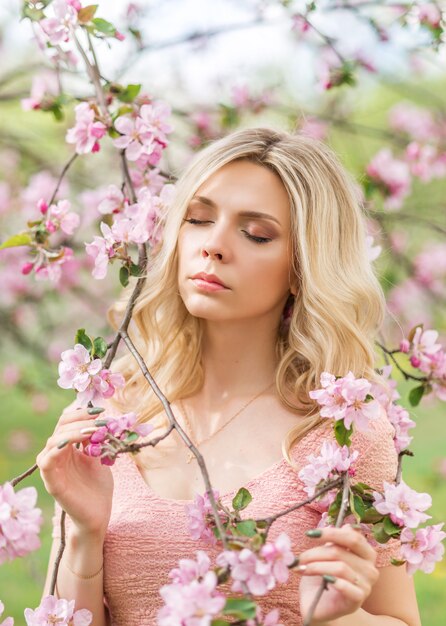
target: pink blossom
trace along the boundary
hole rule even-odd
[[[193,503],[185,505],[185,510],[188,517],[188,529],[191,536],[194,540],[201,540],[212,545],[216,544],[217,540],[210,526],[213,522],[212,508],[210,502],[209,496],[207,492],[202,496],[197,493]],[[218,501],[219,493],[217,490],[213,490],[215,500]]]
[[[0,625],[1,626],[14,626],[14,620],[12,617],[8,617],[2,621]],[[4,606],[2,602],[0,600],[0,619],[4,611]]]
[[[247,620],[246,625],[249,626],[285,626],[280,623],[279,610],[275,609],[271,610],[264,618],[263,613],[261,608],[258,604],[256,611],[256,620],[252,619]]]
[[[442,296],[446,295],[446,288],[445,284],[446,274],[446,245],[442,243],[434,245],[431,244],[413,258],[414,272],[416,280],[422,285],[426,287],[436,294]]]
[[[407,354],[408,353],[410,348],[410,344],[409,340],[405,339],[403,339],[400,343],[399,350],[400,348],[400,351]]]
[[[140,110],[140,117],[153,134],[156,141],[166,148],[168,141],[166,135],[173,131],[173,126],[166,121],[171,115],[171,108],[169,104],[160,100],[154,102],[151,104],[144,104]]]
[[[93,616],[91,612],[87,609],[81,609],[74,612],[75,600],[57,599],[55,596],[49,595],[43,598],[39,606],[34,610],[26,608],[24,613],[27,626],[48,626],[51,624],[57,624],[71,626],[88,626],[92,622]]]
[[[3,367],[2,374],[2,382],[5,386],[10,387],[15,386],[20,380],[22,373],[19,367],[14,363],[8,363]]]
[[[372,236],[366,236],[366,241],[367,255],[369,259],[370,263],[377,259],[380,254],[382,250],[382,247],[378,245],[374,246],[374,240]]]
[[[395,428],[394,442],[396,450],[398,453],[408,448],[413,438],[407,434],[409,430],[416,426],[416,423],[410,419],[408,411],[401,406],[393,403],[387,407],[387,415],[389,420]]]
[[[295,557],[291,550],[291,541],[288,535],[283,531],[274,542],[269,542],[262,546],[260,553],[264,560],[272,566],[272,573],[278,583],[284,583],[289,579],[289,566],[294,562]]]
[[[339,473],[351,470],[352,466],[360,454],[356,451],[350,453],[350,449],[345,445],[341,447],[335,442],[325,440],[322,445],[320,455],[316,456],[312,454],[307,457],[308,463],[299,472],[298,476],[305,486],[304,490],[310,497],[313,496],[321,482],[326,482],[336,477]],[[333,492],[322,496],[322,505],[329,506],[334,496]]]
[[[402,281],[387,294],[387,301],[389,309],[393,314],[406,321],[407,327],[412,327],[421,322],[429,326],[432,322],[432,305],[431,300],[426,293],[425,289],[422,288],[417,281],[412,278],[409,278]]]
[[[25,488],[15,492],[11,484],[7,482],[0,489],[0,564],[8,560],[24,556],[40,547],[39,531],[43,521],[41,510],[35,507],[37,499],[37,490],[33,487]]]
[[[103,369],[92,377],[91,383],[87,389],[78,393],[78,400],[82,403],[88,403],[88,401],[96,396],[102,398],[109,398],[113,396],[117,388],[122,388],[125,384],[125,378],[119,373],[112,373],[111,370]]]
[[[94,268],[92,274],[94,278],[100,280],[105,278],[108,268],[109,260],[115,256],[115,250],[114,248],[116,241],[109,226],[103,222],[100,225],[103,237],[95,236],[93,242],[85,244],[87,254],[94,260]]]
[[[99,204],[97,208],[99,212],[103,214],[118,213],[124,208],[124,203],[126,199],[120,188],[115,185],[108,185],[106,196],[103,199]]]
[[[45,170],[36,174],[30,178],[27,188],[26,186],[21,193],[21,199],[26,216],[34,220],[36,205],[42,200],[48,203],[52,196],[58,180]],[[65,197],[69,195],[69,186],[65,178],[60,185],[59,193]]]
[[[95,113],[92,107],[87,102],[83,102],[75,107],[76,121],[76,125],[67,131],[66,138],[66,142],[76,144],[76,152],[79,154],[84,154],[92,152],[96,152],[99,148],[98,140],[103,137],[107,130],[106,125],[99,121],[95,121]]]
[[[300,128],[300,133],[305,136],[320,140],[326,140],[328,133],[328,124],[322,120],[314,117],[306,117],[302,122]]]
[[[131,161],[135,161],[139,159],[143,153],[148,154],[154,149],[154,137],[152,132],[147,126],[141,117],[132,118],[128,116],[121,116],[116,119],[115,124],[116,130],[121,133],[121,136],[113,140],[114,145],[118,148],[125,151],[127,159]]]
[[[217,564],[224,567],[230,566],[233,583],[231,589],[235,592],[240,592],[244,591],[244,583],[252,595],[262,596],[275,587],[276,582],[272,570],[272,564],[260,558],[248,548],[244,548],[239,552],[235,553],[230,551],[225,551],[217,557]]]
[[[384,202],[384,206],[389,209],[399,209],[407,195],[409,194],[411,186],[411,179],[408,165],[403,161],[394,158],[390,149],[384,148],[377,153],[367,166],[366,171],[369,176],[383,191],[386,197]]]
[[[413,142],[406,147],[406,158],[410,166],[410,170],[413,176],[417,177],[424,182],[428,182],[435,178],[443,178],[446,174],[446,153],[431,145],[421,145],[415,142]]]
[[[405,133],[417,141],[429,141],[437,135],[437,126],[430,111],[405,102],[393,106],[389,114],[389,124],[395,130]]]
[[[439,333],[434,330],[425,330],[420,326],[418,326],[412,340],[412,353],[421,360],[427,356],[433,355],[441,350],[441,344],[436,343]]]
[[[437,4],[432,2],[420,4],[417,8],[418,12],[418,18],[421,24],[425,24],[433,28],[439,28],[442,16],[441,10]]]
[[[45,72],[37,75],[33,78],[30,97],[21,100],[21,105],[24,110],[34,110],[42,108],[45,109],[50,104],[54,102],[54,99],[57,95],[59,90],[56,75],[54,72]]]
[[[443,523],[416,530],[415,533],[406,527],[401,534],[401,558],[407,561],[407,572],[412,575],[416,570],[420,570],[426,573],[431,573],[435,567],[435,563],[441,560],[444,554],[444,545],[441,543],[446,536],[446,533],[442,531]]]
[[[419,493],[413,490],[402,481],[398,485],[390,483],[384,482],[384,495],[373,491],[374,501],[374,505],[377,511],[384,515],[390,514],[390,518],[396,525],[403,526],[410,528],[416,528],[421,523],[425,522],[430,516],[422,512],[431,507],[432,501],[431,496],[426,493]]]
[[[49,232],[53,232],[59,228],[68,235],[72,235],[75,229],[79,226],[80,220],[79,215],[71,211],[70,212],[71,204],[68,200],[60,200],[57,204],[53,204],[47,209],[45,225]]]
[[[52,45],[57,46],[62,43],[69,41],[71,30],[77,26],[78,22],[77,11],[71,4],[65,0],[54,0],[52,7],[54,11],[54,17],[46,18],[42,19],[39,23],[47,39]]]
[[[97,359],[92,360],[89,352],[82,344],[76,344],[73,349],[65,350],[61,355],[61,361],[59,364],[59,378],[57,382],[60,387],[64,389],[74,389],[79,392],[84,392],[92,385],[93,377],[101,371],[102,367],[102,363],[101,359]]]
[[[218,582],[216,574],[209,570],[210,564],[209,557],[200,550],[197,554],[197,562],[187,558],[180,560],[180,567],[171,571],[169,575],[173,580],[173,584],[165,585],[159,590],[165,604],[159,611],[157,617],[157,626],[208,626],[211,622],[212,618],[220,613],[226,603],[226,598],[216,590]]]
[[[351,371],[344,377],[336,379],[332,374],[325,372],[321,375],[321,389],[309,391],[310,397],[316,400],[321,407],[320,416],[338,420],[343,419],[347,429],[353,424],[359,430],[366,431],[369,425],[369,421],[378,417],[381,411],[381,407],[377,401],[369,398],[372,387],[371,383],[363,378],[356,379]]]

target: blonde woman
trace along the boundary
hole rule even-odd
[[[383,318],[384,299],[366,254],[364,223],[354,185],[332,152],[316,140],[263,128],[238,131],[208,146],[195,157],[177,184],[176,196],[167,218],[164,239],[134,312],[131,334],[148,367],[171,402],[176,417],[205,457],[213,486],[227,505],[240,487],[247,486],[254,498],[245,515],[262,518],[306,497],[297,474],[311,453],[317,454],[324,439],[332,437],[331,426],[321,419],[307,392],[317,387],[322,371],[375,378],[373,340]],[[217,550],[189,537],[185,505],[204,489],[199,467],[175,432],[154,448],[145,448],[138,456],[122,455],[110,469],[71,446],[89,437],[81,431],[95,422],[84,410],[71,406],[64,412],[38,461],[45,486],[67,513],[67,543],[58,576],[58,594],[93,612],[93,626],[153,626],[162,602],[158,591],[180,558],[192,558],[200,548],[215,556]],[[373,549],[360,533],[349,526],[323,529],[309,537],[304,532],[319,525],[321,509],[314,503],[276,521],[270,532],[271,540],[284,531],[292,538],[294,554],[300,554],[300,568],[292,571],[289,580],[259,600],[265,611],[277,607],[284,626],[301,625],[324,573],[334,581],[321,598],[312,623],[322,626],[420,626],[420,620],[412,582],[403,569],[388,564],[396,549],[391,543]],[[397,460],[389,421],[383,414],[369,433],[354,436],[353,444],[360,453],[357,477],[380,489],[384,480],[394,480]],[[115,364],[126,377],[126,388],[107,410],[138,412],[141,421],[151,420],[161,430],[165,422],[161,408],[130,354]],[[46,593],[59,541],[56,514]],[[124,303],[118,303],[111,315],[117,325]],[[56,445],[67,439],[72,443],[60,449]]]

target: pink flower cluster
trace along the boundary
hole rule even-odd
[[[76,153],[83,154],[99,151],[100,147],[99,140],[104,136],[107,131],[107,126],[102,122],[96,119],[97,115],[94,108],[88,102],[83,102],[75,107],[76,122],[74,127],[68,129],[66,136],[66,141],[75,145]]]
[[[446,537],[446,533],[442,531],[443,523],[416,530],[415,533],[406,527],[402,532],[400,537],[401,543],[401,547],[400,552],[402,559],[406,560],[408,573],[412,575],[415,571],[420,570],[426,573],[431,573],[435,567],[435,563],[442,559],[445,550],[442,542]]]
[[[113,447],[113,442],[109,440],[111,435],[114,439],[124,441],[131,433],[135,433],[140,436],[145,436],[151,433],[154,428],[152,424],[135,424],[137,417],[135,413],[131,412],[115,418],[110,418],[104,417],[103,419],[107,421],[106,425],[99,427],[97,431],[90,436],[89,443],[84,446],[84,453],[93,457],[101,457],[101,464],[108,465],[113,465],[115,461],[115,457],[106,453]]]
[[[188,527],[191,537],[196,540],[201,540],[212,545],[216,544],[217,540],[211,528],[215,524],[212,512],[212,509],[208,493],[207,492],[202,496],[196,493],[195,501],[191,504],[185,505],[185,510],[188,517]],[[214,489],[213,492],[215,500],[218,501],[219,497],[219,492]],[[220,515],[224,524],[226,521],[226,516]]]
[[[248,619],[246,623],[247,626],[285,626],[280,623],[280,615],[278,609],[274,609],[269,612],[264,618],[263,613],[261,607],[257,605],[256,615],[256,619]]]
[[[168,144],[167,135],[174,129],[167,121],[172,112],[169,105],[161,100],[150,104],[142,105],[137,116],[130,116],[126,115],[118,117],[115,122],[115,128],[122,135],[113,141],[114,145],[118,148],[125,151],[126,156],[129,161],[143,160],[145,165],[155,165],[159,162],[162,151]]]
[[[353,466],[359,455],[358,451],[351,452],[349,448],[345,445],[341,447],[335,442],[326,440],[322,443],[320,456],[316,456],[312,454],[308,457],[308,464],[301,469],[298,475],[304,484],[306,493],[312,497],[320,485],[337,477],[340,473],[348,471],[351,476],[354,472]],[[332,491],[320,498],[323,505],[328,507],[334,499],[335,495]]]
[[[0,487],[0,564],[8,560],[24,556],[40,547],[39,531],[43,521],[41,510],[35,507],[37,499],[37,490],[33,487],[25,488],[15,492],[11,484],[7,482]]]
[[[446,244],[440,243],[434,245],[430,242],[421,252],[414,257],[413,261],[414,271],[414,275],[418,283],[425,287],[435,294],[441,297],[446,297]]]
[[[412,341],[405,339],[400,343],[400,351],[411,354],[410,359],[411,365],[427,375],[434,393],[440,400],[446,401],[446,353],[441,344],[436,342],[439,335],[436,330],[425,330],[419,325],[415,331]]]
[[[64,389],[75,389],[78,393],[77,397],[78,401],[84,405],[101,398],[108,398],[114,395],[116,389],[124,386],[125,382],[124,377],[119,373],[114,373],[107,369],[103,369],[102,360],[97,358],[92,360],[90,353],[82,344],[76,344],[73,349],[65,350],[61,355],[61,360],[59,364],[59,378],[57,382],[60,387]]]
[[[385,196],[384,207],[392,210],[399,209],[402,205],[404,200],[410,192],[411,188],[411,178],[409,166],[405,161],[395,158],[389,148],[383,148],[377,153],[366,167],[366,171],[371,180],[380,188]]]
[[[377,418],[382,410],[380,404],[371,397],[372,384],[364,378],[356,378],[351,371],[344,377],[337,378],[332,374],[323,371],[320,380],[322,388],[308,392],[310,397],[318,402],[321,407],[320,413],[321,417],[333,418],[337,421],[343,419],[345,427],[349,429],[352,425],[359,430],[364,431],[368,429],[370,420]]]
[[[54,17],[47,17],[39,21],[39,23],[46,39],[51,45],[56,46],[69,41],[72,30],[78,26],[78,11],[81,7],[79,0],[54,0],[52,6],[54,13]]]
[[[137,202],[130,205],[126,203],[124,198],[119,196],[115,190],[111,190],[106,204],[101,207],[116,211],[112,227],[102,221],[100,226],[103,237],[95,236],[93,242],[86,244],[87,254],[94,260],[93,277],[97,279],[105,278],[110,260],[116,257],[126,260],[127,256],[126,251],[122,250],[123,245],[149,243],[152,247],[159,243],[161,236],[161,227],[167,206],[170,204],[174,190],[174,185],[165,185],[158,196],[152,194],[147,187],[141,188],[138,193]],[[123,209],[119,210],[122,205]]]
[[[12,617],[7,617],[7,618],[3,620],[0,624],[0,626],[12,626],[14,625],[14,621]],[[2,602],[0,600],[0,619],[4,611],[4,606]]]
[[[60,229],[67,235],[72,235],[77,227],[79,226],[80,218],[78,214],[71,211],[71,203],[67,200],[62,200],[55,204],[48,205],[43,198],[38,201],[38,207],[44,218],[44,226],[50,235]]]
[[[55,250],[49,250],[39,246],[37,255],[33,261],[28,261],[22,265],[21,271],[23,275],[27,275],[34,271],[36,280],[41,281],[49,280],[57,285],[60,285],[64,269],[74,261],[74,257],[73,250],[65,245]]]
[[[25,111],[42,109],[46,110],[50,107],[58,93],[58,87],[56,75],[54,72],[45,72],[34,76],[32,83],[30,97],[21,100],[22,107]]]
[[[34,610],[26,608],[24,613],[27,626],[47,626],[50,624],[57,624],[61,626],[88,626],[92,622],[93,616],[91,612],[87,609],[81,609],[74,612],[75,600],[57,599],[55,596],[49,595],[43,598],[39,606]]]
[[[244,592],[246,586],[252,595],[262,596],[275,587],[277,582],[282,583],[287,582],[289,575],[289,566],[294,562],[295,558],[292,552],[290,539],[286,533],[281,533],[274,543],[266,543],[260,550],[259,555],[246,547],[239,552],[233,551],[223,551],[216,559],[217,565],[224,568],[230,568],[231,575],[233,582],[231,589],[235,592]]]
[[[218,580],[214,571],[210,570],[210,559],[204,551],[196,551],[197,559],[180,559],[178,568],[172,569],[168,576],[172,579],[172,584],[165,585],[161,588],[160,592],[165,604],[159,611],[157,617],[157,626],[206,626],[210,624],[212,619],[220,613],[226,602],[225,596],[217,591]]]
[[[377,511],[384,515],[389,515],[393,523],[401,527],[416,528],[431,517],[423,512],[432,506],[432,499],[430,495],[426,493],[417,493],[402,481],[398,484],[384,482],[384,493],[373,492],[374,500],[374,505]]]

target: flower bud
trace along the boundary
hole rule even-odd
[[[400,351],[407,354],[409,352],[410,346],[410,342],[407,340],[409,339],[403,339],[400,344]]]
[[[21,271],[23,275],[27,275],[32,271],[34,267],[34,263],[30,262],[23,264]]]

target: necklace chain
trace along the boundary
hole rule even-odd
[[[254,396],[238,409],[236,413],[231,416],[228,420],[213,433],[207,437],[196,443],[193,441],[196,448],[206,442],[216,435],[238,416],[251,404],[268,390],[275,383],[270,383],[267,387],[263,389]],[[182,400],[179,400],[179,405],[190,437],[192,440],[192,429],[189,418]],[[189,451],[186,461],[188,464],[195,458],[196,458],[193,452]]]

